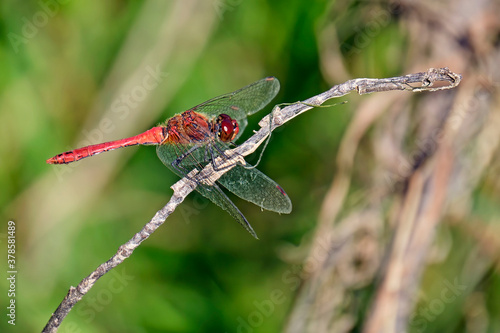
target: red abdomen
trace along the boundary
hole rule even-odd
[[[86,157],[92,156],[103,152],[124,147],[136,145],[149,145],[162,143],[166,138],[167,132],[165,127],[153,127],[152,129],[133,137],[84,147],[62,153],[51,158],[46,161],[49,164],[66,164],[77,161]]]

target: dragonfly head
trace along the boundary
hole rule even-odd
[[[228,115],[224,114],[220,114],[217,119],[218,131],[217,129],[219,139],[223,142],[231,142],[235,138],[239,131],[239,127],[237,121],[233,119]]]

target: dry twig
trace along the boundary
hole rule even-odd
[[[292,104],[283,108],[274,107],[272,117],[268,115],[258,124],[262,127],[251,138],[236,148],[225,153],[232,158],[225,160],[223,165],[233,165],[246,156],[254,152],[264,141],[271,131],[300,114],[321,104],[330,99],[343,96],[355,90],[360,94],[397,90],[404,90],[416,92],[425,91],[433,91],[454,88],[460,83],[461,76],[450,71],[446,68],[436,69],[431,68],[427,71],[403,76],[384,79],[368,79],[364,78],[351,80],[333,87],[327,91],[304,101]],[[131,239],[120,247],[115,255],[80,282],[77,287],[71,287],[66,296],[51,317],[42,332],[56,332],[64,319],[76,303],[91,289],[98,279],[129,257],[138,246],[156,230],[196,186],[196,183],[184,177],[171,187],[174,192],[169,202]],[[232,168],[220,168],[221,171],[214,171],[210,162],[204,169],[197,174],[190,174],[190,178],[195,180],[208,178],[212,181],[216,181],[220,176]],[[448,85],[437,87],[433,86],[435,82],[447,82]],[[422,84],[414,87],[410,84]],[[270,119],[273,123],[269,126]]]

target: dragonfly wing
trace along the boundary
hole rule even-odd
[[[201,147],[198,149],[193,151],[181,161],[177,167],[175,167],[171,163],[177,160],[178,156],[180,156],[185,152],[179,151],[181,147],[174,145],[159,145],[157,148],[157,154],[164,165],[181,178],[185,176],[185,174],[195,168],[201,170],[206,163],[203,162],[205,147]],[[197,184],[196,190],[205,197],[221,208],[225,210],[255,238],[258,239],[257,235],[245,217],[228,197],[223,192],[216,184],[209,186],[201,184]]]
[[[215,117],[221,114],[227,114],[232,118],[237,120],[240,128],[238,135],[235,139],[242,133],[247,123],[246,116],[255,113],[263,108],[276,96],[280,88],[279,80],[274,77],[267,77],[231,93],[226,94],[216,97],[201,104],[193,108],[194,111],[203,113],[209,116]]]
[[[193,144],[185,145],[169,144],[157,145],[157,154],[160,159],[169,169],[173,170],[176,174],[182,178],[189,172],[195,168],[201,171],[207,163],[208,152],[206,146]]]
[[[241,212],[235,205],[224,193],[216,183],[212,186],[208,187],[209,186],[198,185],[196,188],[197,191],[218,206],[225,210],[241,225],[254,237],[258,239],[257,235],[245,217]]]
[[[290,199],[284,190],[273,180],[255,168],[246,168],[242,165],[238,164],[219,178],[219,182],[230,191],[242,198],[259,206],[264,209],[280,213],[290,213],[292,209],[292,204]]]

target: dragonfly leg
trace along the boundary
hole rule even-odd
[[[192,155],[197,149],[201,148],[201,146],[193,146],[186,152],[185,152],[171,163],[171,166],[180,174],[192,181],[198,184],[198,181],[187,175],[192,170],[188,170],[188,169],[181,165],[181,162],[185,160],[188,156]],[[193,163],[193,166],[197,166],[199,165],[201,169],[202,165],[198,163],[199,164]]]
[[[214,146],[217,151],[217,152],[222,158],[226,160],[230,159],[230,158],[225,152],[222,148],[215,144],[216,145],[211,145],[208,150],[209,150],[211,156],[210,157],[211,162],[215,171],[222,171],[233,166],[234,165],[228,165],[222,166],[218,165],[215,163],[216,157],[212,148]]]
[[[204,161],[207,161],[213,165],[214,171],[218,171],[222,170],[226,168],[217,168],[214,162],[214,157],[212,153],[210,153],[210,160],[207,152],[206,147],[201,161],[196,160],[193,154],[197,150],[204,147],[199,145],[192,147],[187,151],[183,153],[172,162],[171,161],[171,166],[181,175],[201,186],[200,180],[209,179],[209,176],[204,177],[196,179],[188,175],[192,170],[183,165],[183,161],[185,161],[191,157],[191,163],[185,163],[188,165],[200,171],[208,164]],[[209,187],[205,188],[210,191]]]

